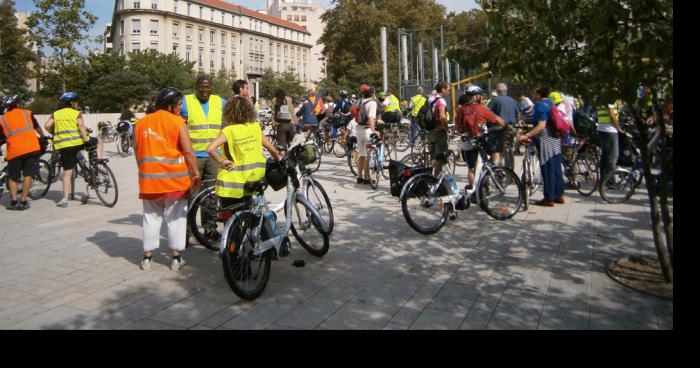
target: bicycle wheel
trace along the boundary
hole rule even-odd
[[[205,187],[196,194],[189,207],[187,214],[187,223],[190,231],[199,244],[210,250],[214,251],[219,249],[219,235],[223,232],[224,226],[223,222],[217,220],[214,225],[205,226],[203,223],[205,212],[216,212],[217,206],[217,198],[213,186]]]
[[[33,180],[29,192],[29,197],[34,200],[42,198],[46,195],[49,189],[51,184],[50,169],[49,163],[43,159],[39,159],[37,165],[38,163],[38,169],[37,174],[33,176]]]
[[[329,249],[329,233],[324,232],[322,224],[323,219],[316,217],[303,202],[298,198],[292,208],[292,221],[291,230],[296,240],[311,254],[318,257],[325,255]]]
[[[347,145],[343,138],[337,137],[335,143],[333,146],[333,154],[338,158],[342,158],[346,156],[347,154]]]
[[[401,199],[402,214],[410,227],[421,234],[428,235],[438,232],[445,223],[447,218],[447,206],[441,201],[439,197],[447,195],[448,193],[445,187],[435,188],[438,183],[438,178],[431,175],[426,174],[416,176],[410,179],[404,185],[404,195]]]
[[[320,214],[322,219],[328,224],[329,234],[333,232],[334,221],[332,205],[330,200],[325,190],[320,183],[312,178],[309,178],[306,182],[304,190],[304,195]]]
[[[523,190],[522,185],[519,179],[513,171],[503,166],[494,166],[492,172],[486,171],[483,178],[479,184],[480,206],[489,216],[499,220],[504,220],[512,218],[518,211],[521,206],[523,198]]]
[[[392,159],[390,154],[391,150],[388,147],[388,145],[385,145],[384,157],[382,162],[382,166],[381,173],[383,177],[385,180],[389,180],[390,178],[388,167],[389,165],[389,161]]]
[[[95,178],[94,189],[98,197],[103,204],[108,207],[113,207],[116,203],[118,199],[118,187],[116,179],[110,167],[105,162],[98,162],[95,167]]]
[[[372,149],[367,157],[369,161],[370,187],[375,191],[378,187],[379,180],[382,169],[380,171],[378,157],[376,149]]]
[[[543,184],[543,180],[541,172],[539,156],[537,152],[533,150],[530,159],[530,177],[531,179],[529,184],[530,188],[530,193],[529,191],[530,196],[537,192]]]
[[[331,153],[335,144],[335,139],[330,137],[330,133],[327,132],[324,137],[323,145],[323,149],[325,153]]]
[[[394,141],[395,139],[395,147],[397,152],[404,152],[408,150],[411,146],[410,141],[410,132],[405,128],[398,128],[395,132]]]
[[[322,152],[323,148],[317,144],[313,146],[315,147],[314,148],[316,159],[314,162],[309,165],[307,165],[307,169],[308,167],[312,173],[317,171],[320,167],[321,162],[322,158]]]
[[[600,183],[599,188],[599,192],[603,200],[609,203],[624,203],[633,195],[636,188],[636,179],[633,173],[626,169],[619,168],[614,171],[607,173]]]
[[[252,240],[252,232],[260,219],[249,212],[244,212],[234,219],[229,231],[225,236],[224,243],[226,247],[222,253],[222,262],[224,275],[229,285],[235,294],[244,300],[253,300],[260,296],[265,288],[270,276],[271,250],[266,251],[260,255],[254,255],[255,245]]]
[[[129,138],[127,134],[120,134],[117,144],[118,153],[123,157],[127,157],[129,155],[130,151],[130,145]]]
[[[586,162],[586,157],[582,157],[576,158],[572,166],[574,182],[576,186],[576,190],[583,196],[589,196],[597,189],[598,183],[598,173],[590,170],[589,166]]]
[[[420,160],[420,156],[416,153],[410,153],[402,158],[400,161],[401,162],[411,166],[414,165],[418,164]]]
[[[356,169],[358,165],[359,153],[358,151],[355,147],[354,149],[348,152],[347,157],[348,166],[349,166],[351,171],[354,176],[358,176]]]
[[[455,175],[456,169],[456,157],[454,153],[455,152],[453,152],[449,154],[447,158],[447,162],[443,165],[443,169],[447,170],[451,175]]]
[[[523,188],[523,196],[522,209],[527,211],[529,207],[530,193],[529,186],[530,188],[531,179],[529,167],[529,163],[525,163],[521,170],[521,174],[520,178]]]

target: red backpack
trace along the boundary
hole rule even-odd
[[[550,108],[550,112],[551,120],[554,124],[557,130],[561,136],[565,135],[570,131],[570,126],[562,114],[562,112],[558,109],[556,105],[552,105]]]

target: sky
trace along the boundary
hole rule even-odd
[[[106,25],[111,23],[115,2],[115,0],[86,0],[86,9],[98,18],[90,33],[92,38],[103,33]],[[453,11],[458,13],[462,11],[467,11],[472,9],[478,7],[474,0],[437,0],[436,2],[445,6],[448,12]],[[263,10],[266,8],[267,0],[223,0],[228,2],[255,10]],[[15,0],[18,11],[32,12],[36,10],[33,0]],[[320,4],[327,8],[331,5],[332,0],[311,0],[311,3]]]

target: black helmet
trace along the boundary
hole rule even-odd
[[[78,94],[74,92],[67,92],[65,93],[58,99],[62,102],[69,102],[74,100],[78,100]]]
[[[175,104],[182,99],[182,93],[176,89],[172,87],[167,87],[160,90],[156,97],[155,104],[157,109],[166,109],[170,106]]]
[[[19,102],[20,96],[17,94],[9,94],[4,100],[4,104],[5,106],[9,106],[11,105]]]

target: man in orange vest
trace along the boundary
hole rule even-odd
[[[200,178],[194,151],[185,121],[180,115],[183,99],[182,93],[175,89],[169,87],[161,90],[156,98],[156,112],[147,115],[137,122],[135,133],[135,149],[139,175],[139,198],[143,200],[143,240],[144,256],[141,263],[141,269],[147,270],[151,267],[153,250],[158,249],[161,225],[164,218],[167,225],[169,246],[174,254],[170,269],[175,271],[186,264],[180,254],[186,247],[187,208],[190,189],[200,185]]]
[[[11,201],[6,209],[13,210],[24,210],[29,208],[28,199],[29,190],[31,186],[33,177],[38,174],[38,157],[40,153],[40,146],[37,134],[45,140],[45,135],[31,111],[18,108],[19,96],[16,94],[12,94],[5,99],[4,103],[7,110],[4,115],[0,115],[0,141],[6,140],[7,150],[5,160],[8,161],[9,185]],[[24,176],[21,202],[17,200],[18,181]]]

